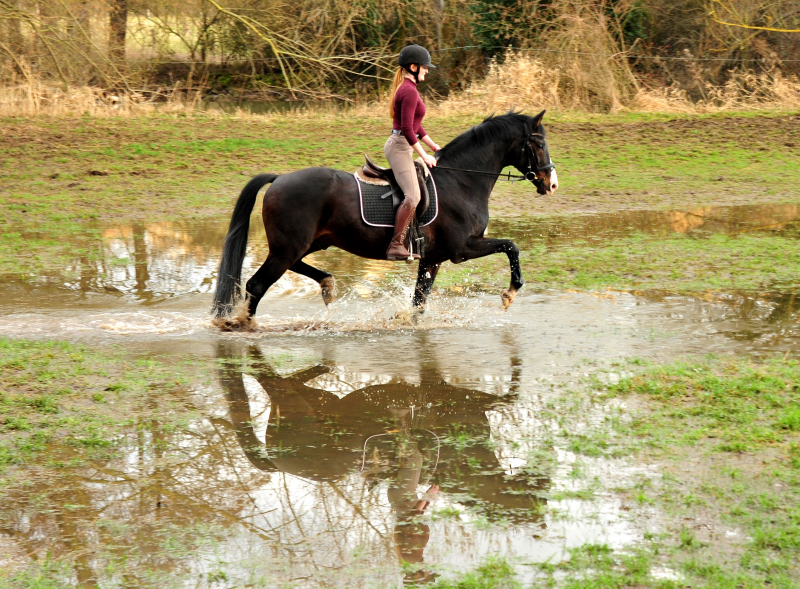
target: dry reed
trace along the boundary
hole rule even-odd
[[[747,72],[731,72],[728,81],[720,86],[707,81],[704,85],[704,98],[698,101],[691,101],[686,90],[673,85],[663,88],[641,88],[629,105],[630,110],[653,112],[707,113],[734,110],[775,109],[787,109],[800,107],[800,81],[794,76],[785,76],[778,70],[773,69],[761,73]]]
[[[484,79],[473,83],[462,93],[455,94],[438,105],[438,110],[444,114],[468,111],[481,112],[505,111],[513,107],[550,108],[563,109],[564,105],[559,90],[561,79],[561,71],[557,68],[547,68],[543,63],[524,54],[508,53],[502,63],[494,60],[490,63],[487,75]]]
[[[777,68],[758,74],[750,72],[731,72],[728,81],[720,86],[705,82],[705,98],[699,101],[690,100],[688,92],[676,85],[660,88],[648,88],[639,84],[638,90],[628,98],[618,98],[614,109],[604,109],[604,104],[592,99],[590,89],[581,83],[582,78],[575,75],[575,70],[556,65],[548,65],[528,54],[511,52],[502,62],[494,61],[490,64],[488,75],[482,80],[474,83],[463,93],[453,95],[438,105],[437,110],[443,114],[462,112],[501,112],[514,107],[521,107],[531,112],[543,108],[562,110],[625,110],[649,112],[698,113],[731,110],[744,110],[770,108],[800,108],[800,80],[793,76],[784,76]]]
[[[470,85],[465,91],[453,94],[445,100],[431,105],[433,112],[442,115],[469,112],[476,113],[503,112],[513,107],[522,108],[529,112],[544,108],[564,111],[573,110],[593,111],[610,109],[595,100],[587,99],[587,87],[577,88],[575,75],[557,65],[548,65],[526,53],[511,53],[506,55],[504,61],[491,61],[485,78]],[[64,91],[60,86],[33,82],[0,89],[0,116],[61,116],[89,114],[95,116],[129,116],[178,113],[190,114],[202,111],[208,116],[221,116],[223,111],[203,109],[198,96],[188,100],[185,94],[178,92],[165,93],[158,96],[159,102],[139,93],[111,92],[95,87],[75,87]],[[687,90],[675,84],[659,88],[641,86],[630,98],[619,100],[615,109],[644,112],[701,113],[735,110],[787,108],[800,108],[800,80],[773,69],[762,73],[744,72],[731,72],[727,83],[719,85],[705,82],[703,100],[692,101]],[[323,102],[318,105],[301,107],[291,112],[291,116],[342,116],[347,113],[357,116],[369,116],[384,105],[365,103],[343,109],[330,102]],[[238,118],[286,116],[280,113],[253,114],[239,107],[232,115]]]
[[[200,93],[193,93],[187,98],[186,94],[176,91],[160,94],[118,91],[109,91],[102,88],[90,86],[71,87],[65,91],[60,85],[43,83],[33,79],[29,83],[12,86],[0,87],[0,116],[35,116],[40,115],[57,116],[80,115],[87,114],[95,116],[132,116],[159,113],[189,113],[197,111],[200,103]]]

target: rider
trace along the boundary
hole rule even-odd
[[[384,154],[394,172],[395,177],[404,195],[404,199],[397,211],[393,238],[387,251],[387,259],[392,260],[409,259],[411,255],[405,245],[405,241],[408,229],[420,198],[420,191],[413,161],[413,151],[417,152],[426,165],[432,167],[436,165],[436,159],[424,151],[421,143],[428,145],[434,152],[441,149],[427,134],[420,124],[427,110],[417,90],[417,83],[423,80],[428,71],[437,67],[431,64],[429,51],[418,45],[409,45],[400,52],[398,60],[399,68],[395,74],[389,110],[393,123],[392,133],[384,145]]]

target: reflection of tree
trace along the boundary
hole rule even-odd
[[[397,556],[419,563],[431,532],[419,516],[425,497],[418,492],[438,484],[444,494],[482,516],[536,523],[541,517],[537,493],[547,480],[526,475],[506,476],[489,446],[489,427],[485,412],[502,407],[502,399],[449,385],[438,376],[433,362],[423,361],[420,386],[397,382],[364,385],[364,376],[345,374],[345,379],[361,387],[342,398],[309,385],[321,381],[328,368],[318,367],[281,377],[257,352],[222,346],[220,374],[226,397],[222,405],[206,406],[208,398],[180,392],[156,391],[131,412],[130,426],[117,431],[113,449],[86,450],[53,442],[47,459],[52,463],[21,474],[3,489],[0,508],[0,546],[11,542],[22,559],[68,562],[72,581],[86,587],[114,585],[147,586],[166,576],[207,574],[218,560],[228,562],[230,578],[245,579],[254,566],[259,576],[277,584],[303,578],[305,584],[320,586],[343,585],[336,579],[353,565],[370,571],[369,579],[390,583],[397,570]],[[252,374],[270,397],[266,444],[255,427],[242,371]],[[394,485],[400,492],[392,503],[387,492]],[[432,577],[421,568],[414,573],[419,579]]]
[[[557,247],[585,240],[589,243],[605,244],[610,239],[627,237],[637,234],[664,236],[676,233],[719,233],[728,235],[746,232],[781,231],[800,220],[800,206],[791,204],[761,204],[729,207],[701,207],[680,211],[653,211],[643,210],[617,211],[612,214],[599,214],[560,219],[539,220],[522,224],[512,221],[492,220],[491,231],[496,234],[509,236],[523,249],[528,249],[535,242],[542,242],[549,247]]]
[[[0,517],[0,532],[7,535],[35,561],[45,561],[50,558],[70,563],[79,585],[85,587],[120,583],[126,586],[148,585],[153,577],[165,574],[178,575],[191,571],[187,557],[197,553],[203,543],[210,541],[224,528],[241,524],[238,514],[246,507],[247,498],[241,491],[264,477],[244,474],[233,479],[229,473],[238,466],[225,458],[232,441],[213,427],[192,427],[177,431],[171,415],[160,410],[160,403],[177,404],[182,400],[160,392],[159,397],[141,410],[149,414],[163,414],[163,419],[139,419],[121,435],[118,454],[93,459],[87,465],[66,468],[57,466],[37,471],[34,479],[4,489]],[[55,446],[49,457],[57,465],[85,459],[84,453],[62,446]],[[195,409],[184,404],[182,411]],[[37,491],[30,492],[32,482]]]
[[[766,323],[794,323],[800,309],[800,300],[793,291],[789,293],[777,293],[769,295],[766,299],[773,305],[769,314],[766,318]]]
[[[133,224],[133,232],[135,284],[135,290],[138,298],[149,300],[152,296],[152,292],[147,290],[147,283],[150,278],[148,270],[148,255],[145,240],[145,230],[143,224]]]

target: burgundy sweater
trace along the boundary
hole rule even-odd
[[[396,91],[394,99],[394,108],[393,129],[400,130],[402,134],[412,147],[418,140],[427,134],[421,126],[421,122],[426,112],[426,107],[416,88],[416,84],[411,80],[406,78]]]

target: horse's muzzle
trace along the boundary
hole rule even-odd
[[[557,173],[553,167],[544,177],[537,177],[530,181],[536,186],[538,195],[551,195],[557,190],[558,184]]]
[[[558,188],[558,182],[557,173],[554,168],[548,175],[545,179],[546,194],[553,194]]]

